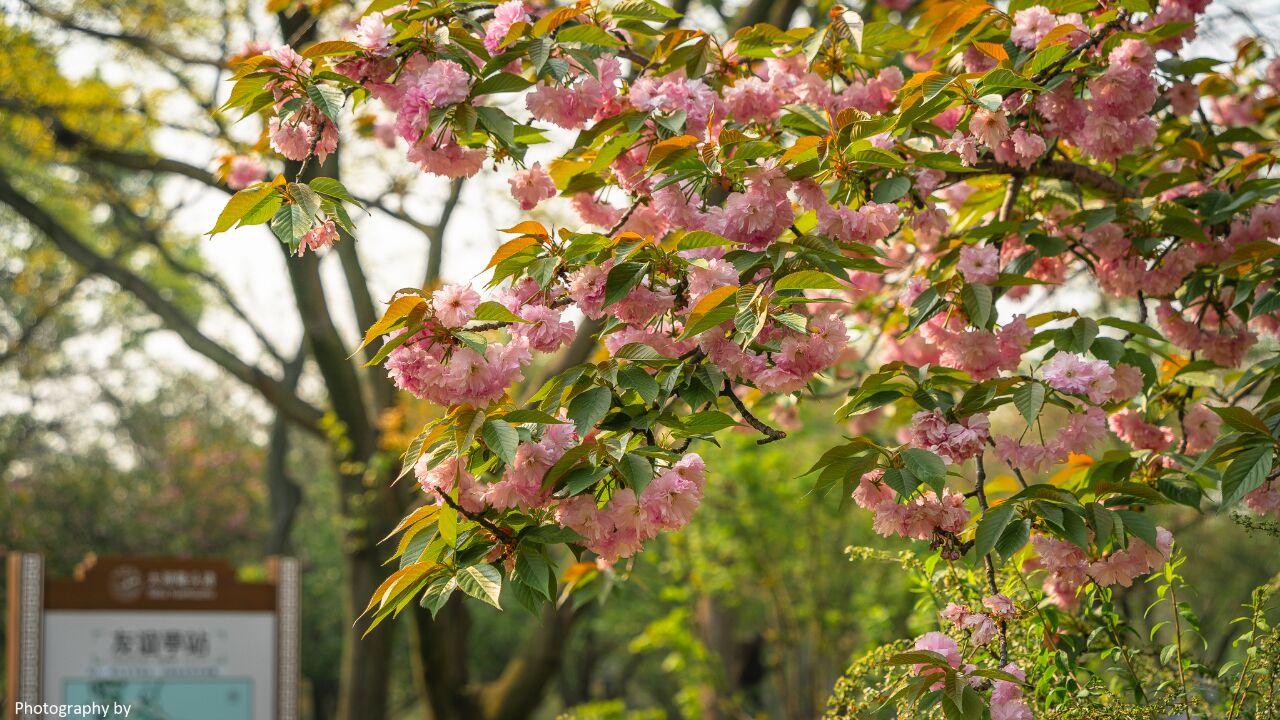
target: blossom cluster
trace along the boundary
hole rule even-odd
[[[702,499],[706,468],[700,456],[691,453],[657,476],[638,494],[630,487],[616,492],[602,509],[591,495],[577,495],[559,504],[555,511],[556,520],[563,526],[575,530],[586,539],[585,546],[598,554],[603,562],[610,563],[636,553],[645,541],[656,537],[659,532],[677,530],[689,522]]]
[[[997,636],[997,620],[1002,621],[1010,619],[1014,615],[1015,609],[1011,600],[1002,594],[996,594],[984,599],[983,604],[990,610],[990,614],[979,611],[973,611],[966,607],[956,603],[948,603],[941,613],[942,618],[959,630],[969,632],[972,641],[975,645],[984,646],[992,642]]]
[[[922,540],[932,540],[938,532],[955,534],[963,531],[970,517],[970,511],[964,506],[964,496],[944,488],[941,496],[932,491],[925,492],[906,502],[901,502],[894,490],[882,481],[883,471],[877,470],[863,476],[853,492],[853,498],[859,506],[874,513],[873,527],[876,532],[884,536],[897,536]]]
[[[1115,550],[1092,560],[1083,548],[1069,541],[1042,534],[1035,534],[1030,538],[1038,557],[1028,562],[1026,567],[1042,569],[1047,573],[1043,588],[1047,597],[1064,610],[1075,606],[1079,589],[1089,580],[1101,586],[1119,585],[1128,588],[1135,578],[1163,566],[1170,555],[1173,541],[1172,534],[1165,528],[1159,526],[1156,530],[1156,543],[1154,547],[1137,538],[1131,538],[1128,547]]]
[[[1030,720],[1035,716],[1025,701],[1021,682],[1025,680],[1025,673],[1014,664],[1007,664],[1000,670],[1016,678],[1017,682],[1001,679],[996,680],[991,684],[990,715],[993,720]],[[958,643],[945,633],[934,631],[925,634],[916,639],[914,649],[937,653],[953,669],[970,672],[976,669],[976,665],[963,662]],[[912,667],[913,674],[924,676],[941,674],[944,670],[933,665],[917,664]],[[979,676],[969,676],[968,681],[972,687],[979,687],[985,681]],[[936,691],[944,687],[940,679],[930,687]],[[957,606],[949,606],[947,611],[965,612]]]
[[[1234,496],[1255,512],[1280,512],[1271,455],[1232,451],[1273,442],[1274,413],[1253,381],[1271,368],[1251,367],[1231,395],[1187,375],[1241,367],[1280,331],[1276,271],[1280,216],[1266,135],[1249,129],[1280,116],[1280,60],[1259,73],[1177,61],[1205,0],[1168,0],[1149,13],[1123,7],[1062,14],[1038,5],[939,24],[938,10],[890,0],[905,23],[877,24],[882,53],[866,56],[836,13],[812,35],[750,28],[724,41],[687,27],[658,29],[632,3],[576,14],[512,0],[463,18],[404,5],[364,15],[330,56],[277,48],[254,60],[266,80],[267,143],[287,160],[322,159],[337,148],[334,104],[368,113],[377,137],[427,174],[471,177],[488,163],[511,166],[507,186],[516,205],[558,219],[554,232],[528,221],[493,255],[489,290],[453,285],[398,295],[403,312],[381,323],[386,372],[398,388],[443,408],[457,431],[431,440],[413,466],[423,490],[475,523],[495,547],[524,528],[547,526],[610,568],[662,532],[686,526],[702,499],[707,470],[689,445],[733,424],[755,428],[768,443],[785,435],[752,414],[752,407],[780,406],[795,420],[806,394],[847,397],[837,413],[859,437],[819,460],[820,485],[841,483],[880,534],[924,541],[950,562],[970,550],[993,553],[984,523],[1018,518],[999,539],[1031,544],[1016,560],[1044,575],[1044,594],[1066,609],[1087,585],[1125,586],[1169,560],[1173,539],[1164,527],[1148,536],[1139,520],[1118,530],[1086,511],[1082,485],[1108,496],[1135,479],[1155,494],[1221,477],[1206,466],[1252,462]],[[952,636],[931,632],[918,641],[990,696],[991,718],[1030,718],[1016,666],[994,681],[972,677]],[[993,582],[981,609],[951,604],[942,612],[954,636],[987,653],[1018,612]],[[542,354],[556,353],[591,328],[602,349],[552,376],[530,399],[510,391]],[[297,238],[299,252],[320,251],[338,241],[343,218],[325,209]],[[232,188],[261,193],[266,165],[235,155],[218,172]],[[551,129],[577,137],[556,159],[526,162],[525,152]],[[984,479],[992,457],[1012,468],[1021,487],[1008,495]],[[1065,474],[1116,472],[1115,483],[1060,483],[1048,474],[1066,462]],[[1231,504],[1223,493],[1167,494],[1174,502]],[[1059,523],[1067,512],[1086,523],[1085,537]],[[1096,507],[1137,513],[1099,496]],[[1076,300],[1096,288],[1099,308]],[[279,203],[298,204],[286,185]]]

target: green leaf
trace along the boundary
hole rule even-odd
[[[265,200],[276,194],[275,188],[269,185],[264,185],[260,187],[242,190],[231,197],[217,219],[213,228],[205,234],[212,236],[230,229],[256,206]]]
[[[649,268],[649,262],[625,262],[614,266],[610,271],[606,279],[604,305],[608,306],[626,297],[641,281]]]
[[[480,333],[458,330],[450,333],[465,346],[479,354],[485,354],[488,344],[484,336]]]
[[[1003,533],[1012,518],[1017,505],[1013,502],[1006,502],[989,508],[980,520],[975,531],[975,543],[974,548],[978,557],[982,557],[990,553],[995,547],[997,541]]]
[[[904,197],[910,191],[911,181],[908,177],[896,176],[884,180],[876,184],[872,193],[873,200],[878,203],[892,203]]]
[[[885,470],[881,481],[890,487],[902,498],[906,499],[912,495],[919,484],[919,479],[914,476],[915,475],[905,468],[890,468]]]
[[[502,304],[495,301],[484,301],[476,308],[475,315],[475,319],[481,321],[489,321],[519,323],[525,323],[527,322],[511,311]]]
[[[1119,363],[1123,357],[1125,352],[1124,344],[1115,339],[1107,337],[1099,337],[1095,339],[1090,348],[1090,352],[1097,358],[1104,360],[1113,365]]]
[[[501,610],[499,599],[502,585],[502,577],[500,572],[490,564],[482,564],[469,567],[462,570],[457,575],[458,585],[467,595],[483,601]]]
[[[273,217],[270,223],[271,230],[280,241],[288,245],[291,251],[296,253],[300,240],[312,227],[315,218],[307,215],[305,211],[296,204],[289,204],[280,208]]]
[[[1082,549],[1087,551],[1089,543],[1088,536],[1088,530],[1082,518],[1074,512],[1064,512],[1062,525],[1065,538]]]
[[[1114,318],[1102,318],[1096,322],[1100,325],[1114,327],[1136,335],[1146,337],[1153,340],[1160,341],[1165,341],[1164,337],[1157,331],[1150,327],[1141,323]]]
[[[611,8],[610,12],[613,17],[650,21],[661,21],[675,19],[681,17],[680,13],[659,3],[648,0],[623,0]]]
[[[221,112],[249,103],[251,99],[264,92],[265,85],[272,79],[272,75],[264,74],[252,74],[241,78],[235,82],[226,103],[217,110]],[[266,93],[269,98],[271,93]]]
[[[442,503],[438,512],[438,518],[437,525],[440,535],[450,547],[455,547],[457,540],[457,533],[458,517],[457,512],[454,507],[446,503]],[[457,492],[456,487],[453,492]]]
[[[775,283],[775,290],[822,289],[840,290],[845,288],[833,276],[825,272],[810,270],[804,270],[789,274]]]
[[[941,654],[927,650],[915,650],[895,654],[884,662],[889,666],[923,664],[945,669],[951,666]]]
[[[1156,526],[1147,513],[1136,512],[1131,510],[1115,510],[1114,512],[1120,517],[1126,530],[1131,535],[1141,540],[1153,549],[1157,547],[1156,534]]]
[[[700,316],[696,320],[685,327],[680,335],[680,339],[692,337],[734,318],[737,313],[737,308],[730,302],[730,298],[726,298],[724,304]]]
[[[732,417],[723,412],[716,410],[707,410],[684,418],[682,425],[683,432],[690,434],[709,434],[730,427],[739,425]]]
[[[1099,331],[1098,324],[1090,318],[1078,318],[1073,324],[1070,329],[1071,342],[1070,349],[1074,352],[1082,354],[1088,351]]]
[[[1086,507],[1086,516],[1094,531],[1094,542],[1100,548],[1105,546],[1116,530],[1116,522],[1124,522],[1112,511],[1095,502],[1091,502]]]
[[[321,199],[317,192],[306,185],[295,183],[287,183],[287,189],[288,193],[293,199],[296,204],[310,217],[312,217],[319,213],[321,208]]]
[[[1008,560],[1029,541],[1030,533],[1030,519],[1014,519],[1007,527],[995,544],[995,549],[1003,559]]]
[[[590,465],[579,465],[564,473],[560,489],[557,495],[568,496],[576,495],[593,486],[610,473],[610,466],[597,467]]]
[[[447,575],[441,575],[429,584],[420,601],[420,605],[429,610],[433,619],[458,587],[458,578]]]
[[[1260,434],[1269,438],[1272,437],[1271,431],[1263,421],[1247,409],[1235,406],[1209,408],[1216,413],[1233,429],[1240,432],[1254,434]]]
[[[1040,414],[1044,403],[1046,392],[1045,387],[1041,383],[1032,381],[1021,385],[1014,393],[1013,399],[1015,405],[1026,421],[1028,425],[1033,424]]]
[[[626,365],[618,370],[618,384],[620,388],[635,390],[646,404],[651,404],[656,401],[660,391],[657,381],[641,367],[634,365]]]
[[[284,203],[283,195],[274,192],[264,197],[240,218],[238,226],[243,227],[267,223]]]
[[[941,457],[930,451],[917,448],[906,448],[901,454],[904,465],[916,478],[931,486],[936,492],[941,493],[946,474],[946,467]]]
[[[888,151],[873,147],[850,153],[850,159],[855,162],[878,166],[897,168],[903,167],[905,163],[900,157]]]
[[[514,463],[515,455],[519,442],[519,433],[512,425],[502,419],[490,418],[484,425],[481,433],[486,446],[506,463],[510,464]]]
[[[503,419],[509,423],[516,424],[565,424],[563,421],[547,413],[534,409],[517,409],[504,414]]]
[[[608,388],[600,387],[593,387],[574,397],[570,402],[567,409],[567,415],[575,424],[577,432],[580,437],[585,437],[588,430],[598,424],[608,412],[612,401],[612,393]]]
[[[934,99],[946,89],[955,79],[953,76],[943,74],[933,76],[928,79],[922,84],[923,100],[927,102]]]
[[[547,61],[554,46],[554,39],[551,35],[546,35],[530,41],[527,48],[528,55],[535,74],[540,74]]]
[[[559,31],[556,37],[559,42],[566,43],[574,42],[609,47],[621,47],[625,44],[616,37],[599,27],[594,25],[581,24],[565,28]]]
[[[933,316],[944,306],[944,301],[935,287],[931,286],[920,293],[914,301],[908,311],[909,324],[906,332],[911,332]]]
[[[550,578],[550,568],[546,560],[541,556],[526,552],[518,554],[512,580],[527,586],[547,600],[551,599],[548,585]]]
[[[495,107],[479,106],[475,108],[480,124],[504,146],[510,149],[515,147],[514,130],[514,121],[501,110]]]
[[[312,190],[322,195],[363,207],[349,192],[341,182],[335,179],[326,177],[319,177],[312,180],[309,185]]]
[[[475,85],[472,90],[472,96],[477,97],[488,94],[497,94],[523,91],[533,85],[533,82],[513,73],[501,72],[482,80]]]
[[[962,303],[974,326],[981,328],[987,327],[988,323],[992,318],[993,294],[989,286],[982,284],[966,284],[963,288],[961,294]]]
[[[1270,444],[1249,445],[1231,461],[1223,473],[1221,482],[1222,494],[1222,506],[1226,507],[1234,504],[1246,495],[1262,485],[1271,469],[1273,448]]]
[[[345,95],[342,90],[328,85],[311,84],[306,87],[308,96],[317,107],[330,121],[337,123],[337,117],[345,101]]]
[[[957,711],[963,713],[963,691],[966,686],[961,676],[954,669],[948,668],[944,671],[943,684],[943,693],[954,705]]]
[[[1032,81],[1022,77],[1005,68],[997,68],[988,73],[981,81],[981,94],[998,93],[1009,90],[1017,89],[1040,90],[1041,86]]]
[[[630,360],[634,362],[657,364],[661,364],[674,362],[674,360],[663,355],[649,345],[637,342],[633,342],[622,346],[613,356],[614,358]]]
[[[729,246],[734,244],[732,241],[720,235],[706,231],[697,230],[686,233],[680,237],[676,245],[677,249],[681,251],[717,246]]]
[[[623,477],[638,496],[647,486],[653,477],[653,468],[649,461],[636,453],[626,453],[618,462],[618,468]]]

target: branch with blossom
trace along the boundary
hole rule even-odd
[[[1204,0],[1098,5],[1078,14],[1015,3],[1007,13],[975,0],[930,0],[863,23],[837,7],[818,28],[748,27],[728,39],[672,25],[673,11],[651,0],[534,9],[519,3],[374,5],[348,36],[300,49],[280,47],[242,61],[226,108],[264,115],[269,146],[301,163],[337,148],[339,119],[354,112],[425,173],[459,179],[510,162],[512,199],[525,211],[559,201],[578,217],[554,232],[532,220],[515,225],[487,265],[488,285],[400,291],[364,341],[382,343],[374,357],[400,389],[445,410],[409,447],[404,464],[439,509],[404,524],[403,532],[431,539],[380,592],[374,624],[418,595],[435,612],[456,589],[494,604],[503,581],[530,607],[558,595],[552,547],[566,544],[580,561],[575,588],[691,520],[713,469],[689,448],[743,422],[773,443],[788,434],[756,413],[773,401],[819,402],[843,379],[835,421],[849,424],[850,441],[827,451],[810,469],[822,491],[837,488],[872,515],[878,533],[922,541],[943,563],[980,565],[986,611],[951,609],[944,614],[999,670],[965,666],[954,638],[930,632],[909,656],[915,690],[952,712],[978,701],[997,718],[1026,718],[1022,668],[1011,665],[1009,631],[1018,617],[1001,591],[1001,572],[1041,574],[1043,599],[1062,610],[1166,566],[1174,540],[1145,511],[1159,503],[1280,510],[1274,470],[1280,412],[1273,360],[1236,370],[1271,346],[1280,324],[1280,182],[1272,176],[1280,92],[1280,64],[1252,49],[1230,65],[1179,56]],[[322,251],[348,229],[353,195],[333,179],[289,183],[280,178],[241,189],[213,230],[264,223],[296,251]],[[600,322],[598,355],[551,377],[525,402],[509,393],[537,356],[557,352],[573,340],[577,315]],[[524,158],[555,127],[575,139],[544,167]],[[1111,310],[1088,310],[1080,295],[1107,296]],[[997,484],[997,466],[1017,477]]]

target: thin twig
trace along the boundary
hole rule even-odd
[[[742,417],[750,426],[767,437],[757,440],[757,444],[762,445],[777,441],[787,437],[787,433],[769,426],[751,413],[733,391],[731,381],[727,379],[721,394],[729,398]]]
[[[515,541],[507,536],[501,529],[481,514],[476,514],[466,510],[446,492],[436,493],[445,503],[460,514],[478,524],[494,535],[496,541],[502,544],[510,550],[513,546]]]
[[[1097,32],[1091,35],[1087,40],[1071,50],[1055,63],[1033,77],[1032,82],[1040,84],[1051,78],[1063,69],[1070,62],[1096,46],[1109,34],[1127,20],[1126,16],[1119,14],[1118,16],[1106,24]]]
[[[984,453],[980,452],[975,458],[977,471],[975,491],[983,517],[985,518],[988,508],[988,503],[985,492],[986,473],[984,463]],[[987,580],[991,595],[999,594],[999,589],[994,562],[989,551],[984,557]],[[1001,666],[1008,664],[1008,651],[1007,624],[1002,617],[998,622],[1000,641]]]

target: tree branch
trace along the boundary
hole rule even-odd
[[[48,126],[56,144],[66,149],[78,152],[90,159],[106,163],[120,168],[177,175],[191,179],[228,194],[235,192],[219,181],[213,173],[202,167],[151,153],[119,150],[98,145],[90,138],[66,126],[58,116],[56,108],[29,106],[11,99],[0,98],[0,108],[33,116],[42,119]],[[436,232],[436,227],[417,220],[401,209],[390,208],[381,197],[369,198],[353,195],[357,201],[368,208],[375,209],[426,234]]]
[[[139,240],[156,250],[164,262],[179,273],[195,278],[209,285],[238,319],[245,324],[266,352],[282,366],[286,365],[286,360],[275,347],[266,334],[249,316],[236,300],[228,287],[216,276],[187,263],[174,256],[161,240],[159,231],[147,223],[145,219],[136,214],[125,202],[117,198],[108,202],[114,212],[128,218]]]
[[[56,13],[41,6],[31,0],[22,0],[22,4],[35,14],[66,29],[101,40],[119,42],[145,52],[154,52],[189,65],[203,65],[221,69],[226,67],[220,59],[200,57],[166,45],[142,35],[125,32],[109,32],[79,24],[69,16]]]
[[[16,189],[5,174],[0,174],[0,201],[9,206],[49,239],[58,249],[91,273],[99,274],[111,280],[135,297],[154,313],[190,347],[257,391],[273,406],[313,434],[324,435],[320,425],[324,413],[300,398],[284,383],[245,361],[200,331],[194,321],[169,301],[148,281],[112,259],[99,253],[83,242],[45,210]]]
[[[1055,160],[1045,159],[1026,170],[993,161],[980,161],[972,167],[989,174],[1004,174],[1014,176],[1023,175],[1050,178],[1068,181],[1116,199],[1129,199],[1139,197],[1139,192],[1104,173],[1082,164],[1064,160]],[[958,173],[948,176],[952,180],[963,180],[965,173]]]
[[[435,225],[428,229],[423,230],[427,236],[429,244],[427,266],[423,286],[429,288],[439,280],[443,257],[443,245],[445,232],[459,201],[464,179],[458,178],[451,182],[450,189]]]
[[[984,462],[984,452],[979,452],[975,458],[977,472],[976,476],[975,491],[983,518],[985,518],[988,508],[988,503],[985,492],[986,472]],[[992,595],[998,595],[999,591],[994,562],[989,552],[983,558],[985,566],[989,590]],[[997,623],[1000,636],[1001,667],[1008,663],[1008,651],[1007,624],[1004,619],[998,619]]]
[[[729,398],[742,417],[750,426],[767,437],[757,440],[757,444],[762,445],[777,441],[786,438],[788,433],[776,429],[766,424],[751,413],[733,391],[731,381],[727,379],[721,394]]]
[[[486,720],[521,720],[528,717],[530,709],[538,706],[550,681],[558,674],[573,625],[583,610],[570,601],[561,605],[549,602],[544,609],[540,626],[534,627],[532,633],[518,654],[509,661],[498,678],[484,686],[480,694],[480,703]]]
[[[303,496],[302,487],[290,476],[288,463],[289,443],[289,420],[277,412],[271,427],[268,453],[264,469],[269,498],[270,525],[267,548],[268,555],[284,555],[293,552],[291,533]],[[304,340],[291,360],[284,365],[284,383],[295,389],[305,364],[306,346]]]
[[[37,310],[30,324],[22,327],[17,337],[11,342],[7,343],[5,350],[0,353],[0,365],[4,365],[14,358],[48,320],[52,318],[60,306],[74,295],[86,278],[82,275],[74,279],[71,284],[59,292],[52,302],[45,307]]]

